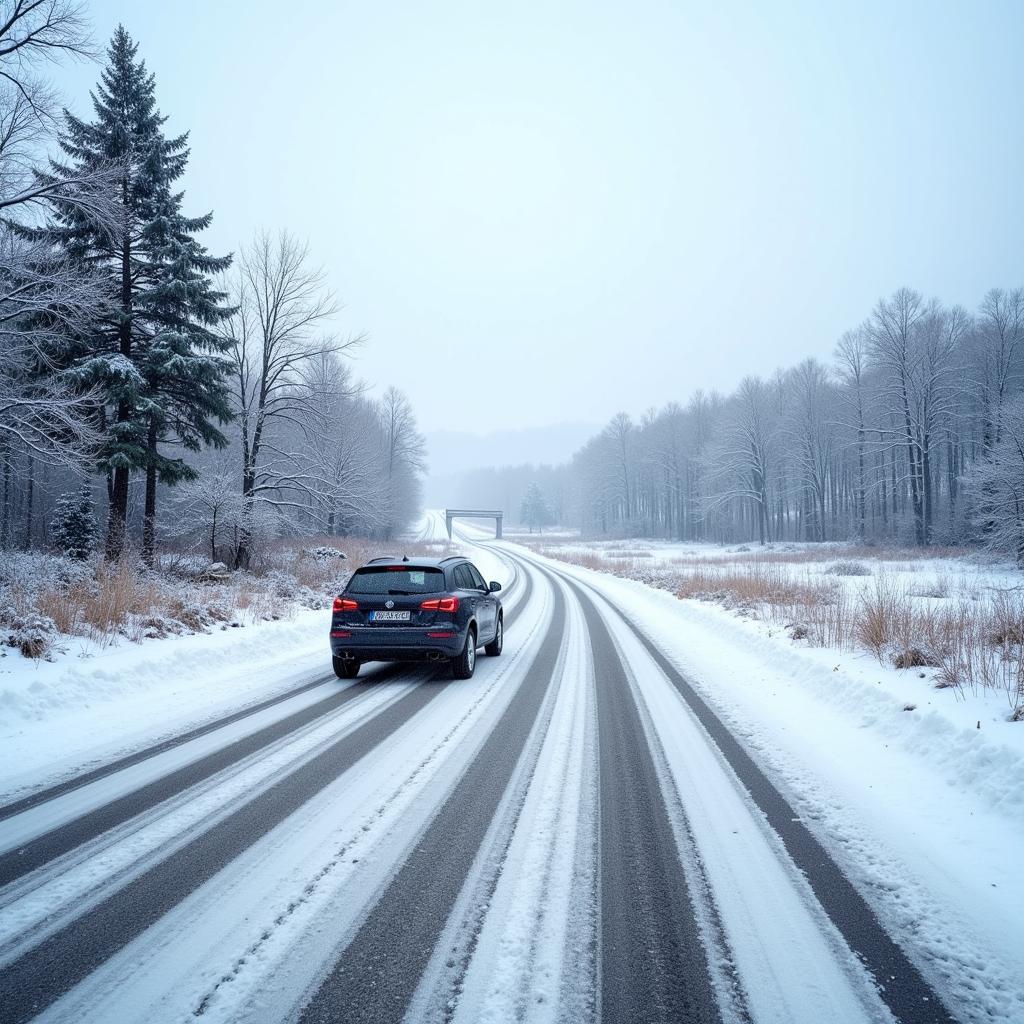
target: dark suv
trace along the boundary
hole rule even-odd
[[[456,679],[469,679],[474,673],[477,646],[484,645],[487,655],[500,656],[503,643],[503,609],[496,592],[502,588],[497,582],[486,583],[476,567],[462,556],[452,556],[441,559],[376,558],[357,570],[342,593],[334,600],[330,639],[335,673],[342,678],[355,678],[363,661],[449,661]]]

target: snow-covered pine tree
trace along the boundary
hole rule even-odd
[[[216,424],[225,424],[232,416],[227,377],[231,364],[223,357],[231,343],[211,328],[233,312],[224,303],[225,295],[213,287],[210,275],[227,270],[232,257],[212,257],[193,235],[209,226],[213,214],[188,219],[180,212],[182,193],[173,193],[165,182],[143,236],[150,255],[149,276],[152,285],[140,295],[138,307],[154,333],[140,346],[140,362],[145,384],[143,412],[147,419],[143,543],[143,557],[151,563],[154,555],[157,481],[172,485],[195,477],[195,471],[180,457],[173,458],[160,451],[159,443],[171,435],[185,450],[198,451],[203,444],[221,448],[228,443]]]
[[[64,494],[57,500],[51,522],[51,533],[55,546],[66,555],[77,560],[86,560],[95,548],[96,532],[95,510],[91,490],[88,484],[84,484],[78,492]]]
[[[211,423],[227,411],[215,343],[207,327],[218,319],[220,295],[211,286],[208,275],[226,266],[229,260],[210,257],[191,235],[209,224],[210,216],[190,220],[180,214],[181,195],[170,187],[184,172],[188,159],[187,134],[168,139],[161,130],[166,120],[155,107],[155,79],[137,57],[137,47],[123,27],[117,28],[107,52],[108,61],[92,97],[95,119],[87,123],[66,111],[61,143],[68,164],[52,162],[50,174],[60,177],[116,165],[120,220],[116,230],[90,217],[81,207],[55,202],[56,214],[44,233],[74,259],[104,270],[108,294],[105,314],[68,346],[65,361],[83,387],[99,388],[103,400],[97,416],[104,433],[96,468],[108,475],[109,508],[105,554],[112,559],[120,557],[125,545],[129,473],[153,466],[152,494],[148,495],[147,517],[151,538],[157,477],[172,482],[188,474],[181,460],[162,461],[157,446],[162,437],[182,428],[191,447],[220,436]]]

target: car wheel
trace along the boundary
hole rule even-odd
[[[333,657],[333,668],[338,678],[344,678],[348,679],[355,678],[358,674],[361,666],[360,662],[354,659],[349,659]]]
[[[454,679],[468,679],[473,676],[476,662],[476,634],[474,629],[470,628],[464,648],[461,654],[452,659],[452,668]]]
[[[503,645],[503,619],[500,615],[497,620],[497,624],[495,636],[491,642],[485,646],[485,653],[489,656],[498,656],[502,653]]]

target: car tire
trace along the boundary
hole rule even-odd
[[[338,678],[351,679],[357,677],[361,667],[361,663],[358,660],[333,657],[333,666],[335,673]]]
[[[486,654],[493,657],[498,656],[502,653],[503,645],[503,618],[499,615],[494,639],[488,644],[484,648]]]
[[[467,634],[467,640],[462,652],[452,659],[452,671],[454,679],[470,679],[474,674],[476,659],[476,631],[471,627]]]

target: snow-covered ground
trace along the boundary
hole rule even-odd
[[[1008,721],[1005,694],[936,689],[930,672],[896,670],[867,654],[810,647],[777,628],[712,602],[685,599],[637,581],[556,560],[559,570],[585,583],[639,626],[674,662],[782,788],[894,934],[926,951],[963,999],[975,999],[981,1019],[1024,1020],[1024,976],[1020,956],[1024,942],[1024,736],[1024,724]],[[920,582],[946,572],[979,588],[1020,586],[1012,570],[943,559],[941,563],[908,562],[893,570]],[[693,548],[664,545],[654,556],[666,562],[694,554]],[[571,554],[593,552],[592,546],[575,542]],[[629,547],[650,550],[660,547],[642,542]],[[846,585],[864,586],[864,578],[851,578]],[[721,548],[702,553],[721,557]]]
[[[338,969],[344,981],[332,996],[362,1015],[393,985],[404,985],[410,1021],[599,1020],[595,991],[607,963],[637,951],[603,947],[608,912],[644,894],[650,917],[660,912],[642,863],[654,850],[671,887],[686,886],[708,955],[709,986],[725,1021],[892,1023],[884,981],[851,941],[720,742],[669,675],[673,665],[756,762],[818,840],[958,1021],[1024,1021],[1024,874],[1024,730],[991,693],[935,689],[930,672],[898,670],[863,652],[809,646],[772,622],[716,601],[683,600],[657,586],[545,557],[469,523],[457,525],[455,541],[490,579],[501,581],[510,628],[503,658],[481,658],[474,680],[459,683],[429,669],[405,669],[365,686],[333,678],[326,654],[327,611],[300,611],[289,620],[121,645],[50,663],[0,660],[6,702],[0,705],[0,766],[6,799],[207,722],[210,729],[10,814],[0,824],[0,866],[13,880],[0,888],[0,969],[18,973],[19,1020],[36,1015],[31,988],[41,976],[65,987],[44,989],[44,1021],[293,1020]],[[97,828],[18,874],[16,861],[95,812]],[[608,805],[607,772],[630,777],[649,756],[657,797],[633,784]],[[76,966],[79,943],[91,943],[94,907],[115,936],[86,970]],[[604,857],[619,855],[640,884],[621,893],[606,883]],[[288,716],[302,719],[234,757],[231,745]],[[625,742],[602,730],[636,714],[641,730]],[[1010,585],[1000,568],[979,567],[977,587]],[[447,539],[436,513],[419,528],[422,541]],[[365,937],[373,970],[348,974]],[[363,933],[382,905],[398,908],[377,933]],[[629,833],[665,813],[671,832]],[[68,943],[77,955],[55,958],[43,947],[51,941]],[[143,790],[177,774],[183,778],[146,798]],[[931,581],[934,570],[908,568],[906,579]],[[270,701],[261,711],[219,722],[249,705]],[[876,576],[841,579],[851,594]],[[700,956],[673,969],[702,974]],[[627,744],[609,763],[605,739]],[[401,973],[414,954],[422,958],[411,979]],[[480,812],[491,785],[494,809]],[[124,808],[112,826],[102,815]]]

